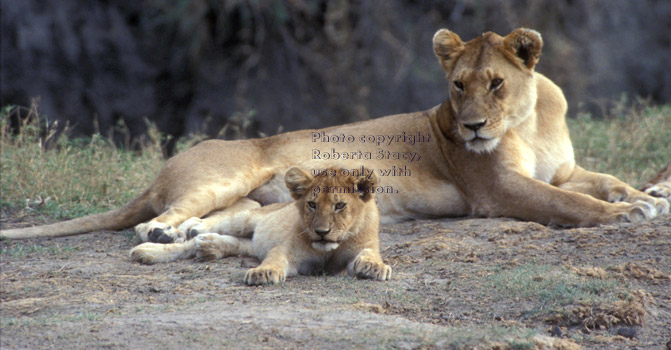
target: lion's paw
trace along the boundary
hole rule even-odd
[[[668,214],[670,209],[670,205],[669,201],[665,198],[660,198],[652,196],[647,194],[643,194],[642,196],[638,196],[634,197],[632,203],[635,203],[640,201],[645,202],[653,206],[655,210],[655,215],[653,216]]]
[[[666,198],[656,198],[655,202],[654,204],[657,211],[657,215],[665,215],[670,213],[671,211],[671,202]]]
[[[184,242],[186,238],[183,232],[171,226],[164,223],[153,221],[136,225],[135,230],[137,234],[143,242],[166,243],[179,243]]]
[[[646,189],[645,192],[646,193],[651,196],[661,198],[667,199],[671,199],[671,182],[662,182],[654,185]]]
[[[244,280],[246,284],[251,285],[276,284],[285,282],[286,278],[286,273],[283,269],[271,266],[260,266],[248,270],[245,275]]]
[[[162,255],[164,246],[163,244],[151,243],[147,242],[139,245],[130,250],[130,254],[131,260],[145,264],[153,264],[161,262],[160,256]]]
[[[627,222],[639,222],[652,219],[657,215],[657,208],[652,204],[646,201],[636,201],[636,202],[629,204],[624,213],[620,214],[619,217],[620,221]]]
[[[202,233],[210,231],[209,227],[205,224],[201,218],[197,217],[193,217],[183,222],[180,226],[179,224],[178,230],[186,234],[186,239],[191,239],[197,236]]]
[[[630,201],[630,194],[626,186],[614,186],[608,190],[607,198],[606,198],[608,202],[613,203],[622,202],[626,202]]]
[[[204,260],[213,260],[220,259],[224,257],[237,254],[238,243],[237,238],[216,233],[202,233],[194,238],[196,243],[197,258]]]
[[[390,266],[380,262],[373,258],[372,257],[359,255],[354,261],[352,265],[352,274],[359,278],[382,280],[383,281],[391,279],[392,269]]]
[[[657,215],[668,214],[670,209],[671,184],[668,186],[664,185],[667,183],[661,183],[645,190],[645,192],[642,192],[630,190],[625,186],[616,186],[610,189],[608,195],[607,200],[612,203],[627,202],[627,203],[646,202],[653,206],[655,211],[650,217],[650,209],[641,208],[641,205],[636,205],[645,212],[644,216],[647,218],[651,218]]]

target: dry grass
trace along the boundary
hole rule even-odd
[[[116,148],[110,141],[98,134],[88,138],[69,138],[67,132],[57,133],[57,125],[48,123],[38,114],[37,105],[27,108],[10,106],[3,108],[0,114],[0,194],[0,204],[3,209],[23,209],[29,212],[36,212],[57,218],[79,216],[116,207],[128,201],[149,185],[163,163],[158,131],[153,127],[142,151],[138,152]],[[611,118],[597,120],[585,115],[569,121],[578,163],[589,169],[612,174],[636,186],[644,182],[668,162],[671,149],[671,105],[653,106],[639,101],[631,107],[616,109]],[[203,135],[180,139],[177,149],[181,151],[202,140]],[[10,128],[10,118],[20,116],[23,121],[17,131]],[[244,131],[223,129],[224,133],[240,134]],[[242,128],[251,116],[243,116]]]
[[[29,109],[18,107],[5,107],[0,116],[0,170],[2,174],[0,181],[1,204],[3,208],[23,209],[28,212],[42,212],[57,218],[78,216],[94,212],[100,212],[127,202],[148,186],[162,164],[158,133],[154,128],[150,134],[152,142],[148,142],[142,152],[136,153],[118,148],[113,144],[99,135],[84,139],[72,139],[67,136],[67,128],[62,132],[57,132],[59,125],[47,123],[38,116],[37,107],[33,106]],[[22,120],[17,131],[10,128],[10,118],[20,116]]]

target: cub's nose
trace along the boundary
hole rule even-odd
[[[315,233],[319,234],[318,235],[323,237],[324,236],[328,234],[331,230],[330,228],[328,229],[319,229],[315,228]]]
[[[487,122],[487,120],[485,120],[481,122],[471,123],[463,123],[463,125],[464,127],[473,131],[477,131],[484,126]]]

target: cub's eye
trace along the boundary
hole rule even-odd
[[[309,208],[313,210],[316,209],[317,206],[315,202],[311,201],[308,201],[307,204]]]
[[[346,203],[340,202],[335,204],[335,208],[336,210],[340,210],[344,208],[346,205]]]
[[[491,81],[490,90],[492,91],[496,90],[500,88],[503,82],[503,80],[499,78],[496,78]]]
[[[464,87],[464,84],[462,82],[458,81],[454,81],[453,83],[455,87],[458,91],[463,91]]]

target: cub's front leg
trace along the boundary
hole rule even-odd
[[[192,257],[196,255],[196,248],[195,241],[189,241],[182,243],[174,243],[166,244],[146,242],[135,247],[130,251],[131,260],[145,264],[152,264],[170,262],[180,259],[184,259]]]
[[[270,250],[260,266],[248,270],[245,275],[244,280],[246,284],[251,285],[276,284],[285,282],[290,265],[290,254],[284,246],[276,246]]]
[[[348,265],[347,270],[349,275],[358,277],[359,278],[364,278],[380,280],[387,280],[391,279],[392,269],[389,265],[384,264],[380,255],[378,252],[370,248],[364,248]]]

